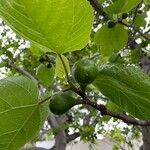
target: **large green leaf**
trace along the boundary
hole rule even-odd
[[[38,90],[37,86],[34,82],[27,78],[23,77],[13,77],[11,78],[7,78],[0,81],[0,149],[3,150],[17,150],[19,149],[30,140],[37,134],[47,115],[46,110],[47,112],[47,108],[43,109],[46,106],[42,105],[42,106],[38,104]]]
[[[88,43],[94,18],[92,8],[89,3],[85,0],[68,0],[70,1],[64,0],[9,0],[0,0],[0,14],[3,19],[17,32],[24,37],[37,44],[45,50],[45,47],[48,51],[52,51],[58,53],[62,53],[75,50],[79,50],[86,46],[87,42]]]
[[[127,13],[128,12],[137,6],[141,1],[142,0],[118,0],[113,3],[113,4],[106,8],[106,11],[111,14],[113,13],[114,14],[125,13],[126,12]]]
[[[100,67],[99,74],[98,78],[93,83],[101,92],[103,94],[120,107],[124,109],[125,111],[138,118],[146,119],[150,119],[150,78],[139,69],[132,66],[126,66],[126,67],[114,65],[105,65]]]
[[[110,56],[113,52],[117,52],[123,48],[126,44],[128,40],[128,31],[124,29],[125,28],[121,25],[116,25],[116,26],[112,28],[108,28],[108,26],[107,25],[103,25],[98,31],[95,35],[95,40],[94,38],[95,44],[100,46],[101,53],[106,56]]]

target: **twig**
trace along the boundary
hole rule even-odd
[[[23,69],[19,67],[12,63],[8,63],[8,67],[12,67],[13,68],[20,73],[26,76],[35,82],[38,83],[38,80],[30,74],[30,73]]]
[[[106,21],[109,20],[110,17],[109,16],[103,9],[102,5],[100,4],[101,3],[96,0],[87,0],[89,1],[91,5],[94,9],[99,15],[103,16]]]
[[[13,68],[20,73],[26,76],[32,80],[36,83],[38,83],[38,80],[29,73],[23,69],[19,67],[12,63],[9,63],[8,66]],[[48,97],[40,101],[39,102],[38,104],[40,105],[49,100],[51,97]]]
[[[68,143],[74,140],[80,136],[80,132],[76,132],[70,135],[68,135],[67,139],[67,143]]]
[[[107,109],[106,106],[105,106],[101,104],[99,105],[91,101],[87,98],[85,98],[87,99],[83,101],[83,103],[91,106],[96,109],[100,111],[102,116],[107,115],[121,120],[128,124],[138,125],[143,126],[150,126],[150,120],[138,120],[128,115],[124,114],[122,114],[115,112],[112,111]]]
[[[150,40],[150,38],[148,37],[134,26],[133,25],[129,25],[123,22],[124,21],[121,21],[117,22],[129,28],[131,28],[136,32],[138,33],[147,40]]]

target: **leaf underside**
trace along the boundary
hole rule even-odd
[[[36,84],[32,81],[31,80],[24,77],[10,77],[12,78],[7,78],[0,81],[0,96],[1,94],[0,101],[0,149],[3,150],[17,150],[21,148],[22,146],[35,137],[35,136],[39,131],[47,115],[47,109],[43,110],[44,105],[39,107],[38,102],[38,89]]]
[[[122,67],[124,66],[110,65],[105,65],[100,67],[100,69],[98,77],[94,82],[93,84],[101,91],[101,93],[107,97],[125,111],[138,118],[145,119],[150,119],[150,110],[149,112],[150,104],[150,78],[139,69],[132,66]]]
[[[86,0],[79,0],[81,1],[73,0],[31,0],[0,0],[0,16],[18,33],[32,42],[39,46],[42,50],[47,51],[52,51],[56,53],[62,53],[70,51],[79,50],[86,46],[89,40],[93,22],[94,18],[92,7],[90,5]]]

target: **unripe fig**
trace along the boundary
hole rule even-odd
[[[96,63],[90,60],[81,60],[76,63],[75,64],[72,69],[73,78],[81,85],[89,84],[93,82],[97,76],[98,72],[98,68],[96,64],[94,64]]]
[[[57,114],[55,115],[60,115],[65,113],[74,106],[80,104],[81,104],[79,100],[78,100],[66,93],[59,93],[55,95],[51,98],[50,102],[49,107],[52,113]]]

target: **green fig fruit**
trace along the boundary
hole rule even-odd
[[[78,100],[69,95],[70,94],[64,93],[57,93],[59,94],[55,94],[51,99],[50,102],[49,107],[52,113],[57,114],[55,115],[60,115],[65,113],[74,106],[82,103]]]
[[[84,85],[92,83],[96,78],[98,73],[98,68],[96,64],[94,64],[96,63],[90,60],[81,60],[76,63],[75,64],[72,69],[73,78],[81,85]]]

